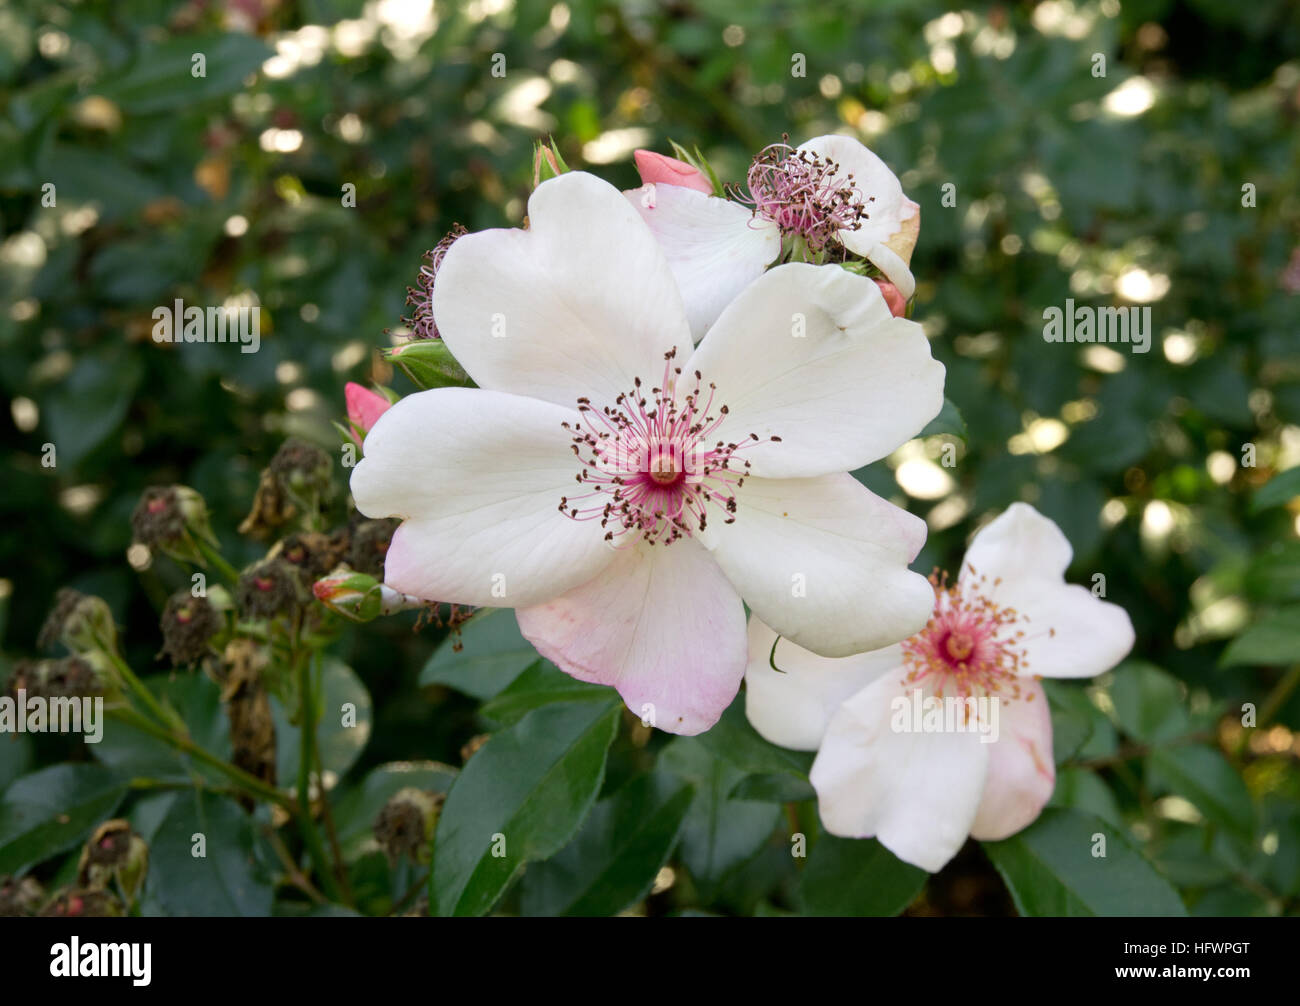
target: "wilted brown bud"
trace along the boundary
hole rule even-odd
[[[392,864],[405,855],[413,862],[424,863],[428,862],[432,839],[445,795],[441,793],[423,791],[413,787],[407,787],[395,794],[385,805],[375,820],[373,828],[376,839]]]
[[[238,638],[228,644],[223,656],[222,679],[222,699],[226,704],[232,748],[232,760],[235,765],[271,785],[276,785],[276,742],[275,727],[263,674],[270,661],[266,649],[252,639]]]
[[[268,556],[281,559],[298,569],[302,583],[309,585],[336,567],[347,548],[346,531],[331,535],[318,532],[304,532],[292,535],[276,545]]]
[[[292,437],[284,443],[273,458],[268,468],[279,484],[290,494],[305,498],[314,496],[322,499],[330,497],[333,490],[333,461],[330,455],[321,448]]]
[[[131,518],[134,540],[180,561],[202,564],[203,558],[198,548],[198,542],[202,541],[215,546],[216,542],[210,527],[206,504],[198,492],[186,486],[153,486],[145,490]]]
[[[463,763],[467,762],[476,752],[482,748],[490,738],[489,734],[484,733],[473,736],[462,746],[459,752]]]
[[[21,879],[6,875],[0,877],[0,918],[27,917],[35,915],[44,899],[44,890],[35,878],[28,876]]]
[[[120,917],[125,915],[125,910],[119,898],[105,890],[73,889],[62,892],[44,909],[38,914],[42,917],[73,918]]]
[[[382,579],[385,559],[392,537],[399,524],[398,520],[388,519],[376,519],[359,521],[352,531],[350,544],[347,556],[347,563],[354,571],[375,576]]]
[[[110,609],[102,599],[67,588],[61,588],[56,595],[55,604],[38,635],[38,646],[47,647],[61,641],[73,653],[80,654],[101,651],[113,651],[116,646],[116,630]]]
[[[175,666],[191,666],[210,653],[209,642],[223,629],[223,620],[217,606],[206,596],[195,597],[189,590],[180,590],[169,597],[160,620],[163,642],[159,657],[168,656]]]
[[[148,847],[142,838],[134,833],[126,820],[114,819],[105,822],[98,827],[83,848],[78,867],[78,885],[85,890],[99,890],[105,888],[115,877],[127,899],[133,899],[148,869]]]
[[[291,564],[279,558],[267,558],[249,567],[241,575],[237,590],[239,608],[247,617],[255,619],[272,617],[290,612],[307,603],[310,597],[297,569]]]
[[[89,660],[76,655],[55,660],[29,661],[25,660],[17,662],[6,686],[5,694],[16,698],[20,688],[27,696],[48,698],[77,698],[103,695],[105,691],[105,679]]]
[[[332,473],[333,463],[331,456],[320,448],[295,438],[290,438],[280,448],[260,477],[251,511],[239,527],[240,533],[262,538],[291,519],[302,509],[310,509],[331,496],[333,491]]]

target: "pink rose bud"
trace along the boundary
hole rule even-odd
[[[672,185],[693,189],[711,195],[714,191],[713,185],[703,173],[691,165],[680,160],[643,149],[639,149],[634,152],[635,162],[643,183],[652,183]]]
[[[881,278],[874,279],[894,317],[903,317],[906,312],[906,301],[899,290],[893,283]]]
[[[367,574],[355,572],[341,565],[328,576],[313,583],[313,595],[326,607],[352,621],[365,622],[381,616],[422,607],[426,604],[419,599],[396,591]]]
[[[382,414],[390,408],[391,404],[388,399],[355,383],[349,382],[345,386],[345,397],[349,419],[364,432],[368,432],[374,425]]]

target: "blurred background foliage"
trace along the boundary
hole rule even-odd
[[[157,610],[188,575],[165,558],[128,554],[131,512],[145,486],[184,482],[205,495],[227,554],[240,565],[261,553],[234,535],[266,462],[290,433],[335,450],[345,380],[412,388],[377,356],[395,338],[420,258],[457,221],[473,229],[522,223],[535,138],[552,134],[568,162],[632,188],[632,149],[699,144],[725,180],[742,181],[750,157],[766,143],[848,129],[881,154],[922,208],[915,312],[948,370],[947,394],[965,419],[859,474],[868,485],[927,518],[932,534],[916,568],[953,567],[977,523],[1022,498],[1059,522],[1076,548],[1071,574],[1129,610],[1139,638],[1131,661],[1092,685],[1054,688],[1059,774],[1054,803],[1096,815],[1131,837],[1195,913],[1295,914],[1300,898],[1300,456],[1300,8],[1288,0],[1119,0],[952,4],[921,0],[810,4],[764,0],[564,0],[240,0],[0,1],[0,436],[4,473],[0,547],[6,663],[29,654],[56,588],[68,584],[108,600],[137,671],[157,674]],[[401,759],[459,763],[461,746],[484,727],[476,699],[420,678],[440,633],[414,633],[407,617],[346,634],[338,652],[373,699],[373,729],[341,762],[340,798],[375,814],[376,767]],[[744,801],[729,811],[732,847],[703,851],[686,837],[644,910],[780,911],[798,906],[797,872],[777,805]],[[948,868],[889,907],[919,913],[1000,913],[1033,908],[975,845]],[[262,349],[153,343],[151,311],[177,297],[194,304],[260,304]],[[1043,309],[1077,304],[1151,307],[1152,351],[1044,343]],[[0,740],[0,788],[41,765],[103,757],[71,743]],[[610,758],[608,793],[667,741],[622,738]],[[683,779],[719,778],[708,747],[693,742],[664,757]],[[267,910],[267,903],[168,899],[169,911]],[[845,848],[825,840],[817,875],[825,882]],[[525,886],[510,906],[549,905],[542,885]],[[183,820],[152,835],[164,852],[184,830]],[[1254,703],[1258,729],[1241,728],[1242,703]],[[204,53],[207,77],[191,76],[191,54]],[[57,466],[42,467],[44,444],[56,444]]]

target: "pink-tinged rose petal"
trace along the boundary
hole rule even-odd
[[[666,547],[639,544],[622,550],[600,576],[548,603],[516,610],[521,633],[547,658],[576,679],[614,686],[633,713],[660,729],[678,734],[697,735],[712,726],[735,697],[744,675],[747,651],[746,623],[740,598],[707,551],[688,537]]]
[[[345,396],[348,418],[364,432],[368,432],[382,415],[390,408],[392,403],[382,395],[367,389],[353,382],[348,382],[345,386]]]
[[[989,745],[989,764],[983,793],[971,834],[978,840],[997,841],[1017,833],[1036,820],[1052,794],[1055,782],[1052,729],[1049,707],[1042,685],[1035,680],[1022,683],[1020,698],[1002,700],[999,705],[998,739]]]
[[[906,312],[906,301],[896,286],[887,280],[876,278],[874,281],[880,289],[891,312],[894,317],[903,317]]]
[[[367,516],[402,518],[385,556],[383,581],[396,590],[422,599],[477,606],[526,606],[548,602],[597,575],[613,558],[596,522],[574,521],[558,511],[558,501],[574,487],[574,460],[562,423],[577,423],[577,413],[534,399],[479,389],[443,388],[408,394],[382,416],[366,437],[364,457],[351,473],[351,490],[358,510]]]
[[[677,159],[665,156],[649,150],[639,149],[634,152],[634,159],[643,183],[652,183],[672,185],[696,190],[710,195],[714,193],[713,185],[703,173],[691,165]]]
[[[926,731],[913,721],[908,729],[896,729],[909,707],[910,693],[895,674],[882,676],[840,705],[830,722],[809,776],[818,794],[821,819],[828,833],[847,838],[875,837],[900,859],[933,873],[939,871],[962,847],[975,820],[986,781],[990,748],[975,731]]]
[[[666,256],[686,306],[694,340],[701,339],[726,306],[780,255],[781,237],[776,226],[756,218],[741,204],[680,186],[652,183],[624,193],[655,236]]]

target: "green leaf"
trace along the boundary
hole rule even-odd
[[[926,437],[937,435],[949,435],[957,437],[963,440],[967,440],[967,430],[963,417],[954,403],[945,397],[940,411],[917,436]]]
[[[793,783],[806,783],[815,753],[795,751],[774,745],[759,734],[750,723],[744,711],[744,696],[740,695],[727,709],[714,727],[699,736],[700,743],[717,758],[749,775],[785,777]]]
[[[611,699],[605,702],[556,703],[532,711],[512,727],[491,737],[466,765],[452,787],[440,817],[435,840],[430,899],[432,913],[443,916],[480,915],[489,911],[525,863],[550,857],[571,838],[594,803],[604,777],[606,755],[618,729],[621,704]]]
[[[1231,642],[1220,657],[1219,666],[1226,667],[1245,665],[1286,665],[1300,660],[1300,605],[1293,605],[1268,613],[1247,628]]]
[[[525,670],[538,660],[537,652],[520,633],[513,611],[509,609],[492,609],[476,615],[464,624],[459,635],[462,648],[459,652],[454,649],[455,637],[445,639],[421,671],[419,682],[420,686],[444,685],[483,701],[498,694]]]
[[[1172,791],[1187,798],[1210,820],[1243,839],[1249,840],[1254,832],[1255,810],[1242,778],[1220,752],[1205,746],[1180,745],[1154,750],[1148,758],[1148,765],[1156,780],[1163,783]]]
[[[708,895],[732,872],[756,855],[771,835],[781,816],[781,807],[774,803],[732,798],[731,794],[748,773],[715,756],[700,737],[677,737],[661,752],[658,766],[695,785],[695,794],[681,839],[681,857],[698,886]]]
[[[1243,889],[1239,883],[1230,883],[1205,892],[1196,899],[1193,906],[1192,915],[1196,917],[1219,919],[1249,917],[1268,917],[1274,913],[1267,900],[1257,892]]]
[[[729,794],[732,799],[747,801],[761,801],[782,804],[816,799],[816,793],[809,780],[786,774],[757,774],[747,776],[740,780]]]
[[[1239,866],[1225,834],[1221,832],[1210,839],[1207,824],[1191,825],[1180,822],[1169,822],[1149,851],[1163,874],[1180,887],[1209,887],[1228,880]]]
[[[31,741],[28,735],[15,733],[0,737],[0,796],[6,791],[10,784],[22,776],[30,769],[34,756]]]
[[[388,800],[403,788],[411,787],[428,791],[447,792],[457,776],[457,769],[432,761],[419,762],[397,762],[381,766],[370,772],[360,784],[347,789],[339,795],[334,806],[334,814],[339,840],[346,858],[350,860],[364,853],[372,835],[374,821]]]
[[[152,913],[192,917],[206,916],[245,917],[270,915],[272,903],[272,888],[259,863],[255,846],[259,841],[252,819],[231,800],[199,789],[176,794],[169,811],[151,840],[146,910]]]
[[[75,466],[114,432],[125,417],[133,397],[143,377],[143,367],[138,357],[111,350],[81,355],[69,375],[45,396],[41,412],[51,441],[56,445],[58,465]],[[87,422],[87,415],[95,416],[95,422]]]
[[[202,102],[232,94],[243,88],[245,78],[257,71],[273,51],[257,36],[233,33],[190,35],[166,40],[142,50],[125,73],[109,80],[98,88],[98,93],[119,105],[123,112],[133,115],[143,115],[187,109]],[[205,59],[204,76],[194,76],[193,55],[202,53]]]
[[[645,897],[676,843],[694,794],[692,786],[665,775],[647,774],[632,780],[611,796],[598,802],[573,842],[550,859],[528,869],[521,908],[525,914],[543,916],[610,916]]]
[[[370,737],[372,726],[372,701],[366,688],[352,668],[335,658],[326,656],[323,662],[321,677],[321,697],[322,715],[317,731],[322,769],[343,776],[362,753]],[[297,725],[291,724],[281,702],[273,695],[271,702],[276,731],[278,779],[287,783],[297,778],[300,758],[300,731]],[[353,707],[349,721],[352,725],[344,725],[344,705]]]
[[[1093,735],[1095,720],[1099,714],[1083,688],[1060,681],[1047,679],[1043,683],[1051,710],[1053,736],[1054,762],[1059,765],[1075,755]]]
[[[505,688],[500,694],[486,702],[480,709],[480,716],[508,725],[513,724],[535,708],[557,702],[593,700],[603,701],[615,695],[610,687],[580,681],[563,672],[548,661],[537,660]]]
[[[1135,848],[1125,834],[1091,815],[1075,810],[1047,808],[1031,827],[1004,841],[984,844],[984,848],[1008,886],[1021,916],[1186,916],[1186,910],[1173,888]],[[1104,856],[1093,855],[1102,848],[1097,836],[1105,837]]]
[[[1146,742],[1159,742],[1185,733],[1188,728],[1188,719],[1183,696],[1183,686],[1178,680],[1156,666],[1140,660],[1127,660],[1115,670],[1110,692],[1118,725],[1129,737]]]
[[[1255,492],[1251,504],[1252,513],[1257,513],[1265,509],[1286,504],[1300,495],[1300,465],[1286,470],[1273,476],[1265,485]]]
[[[829,916],[896,916],[912,902],[923,887],[928,876],[926,871],[901,861],[875,839],[848,840],[824,833],[812,848],[800,883],[800,901],[804,915]]]
[[[1090,813],[1116,827],[1122,826],[1123,820],[1118,803],[1112,790],[1095,771],[1077,767],[1058,767],[1055,787],[1048,805],[1076,809]]]
[[[77,845],[100,823],[110,817],[125,793],[126,787],[121,777],[109,769],[93,764],[59,764],[38,771],[13,782],[0,801],[0,875],[19,873]]]
[[[136,212],[165,192],[155,179],[135,169],[128,160],[91,148],[66,144],[52,145],[41,165],[40,175],[53,183],[58,194],[75,193],[78,200],[93,204],[98,207],[104,220],[112,220]]]
[[[1300,542],[1290,541],[1286,542],[1276,542],[1266,551],[1254,558],[1244,574],[1244,586],[1247,594],[1256,599],[1271,602],[1300,601]]]

